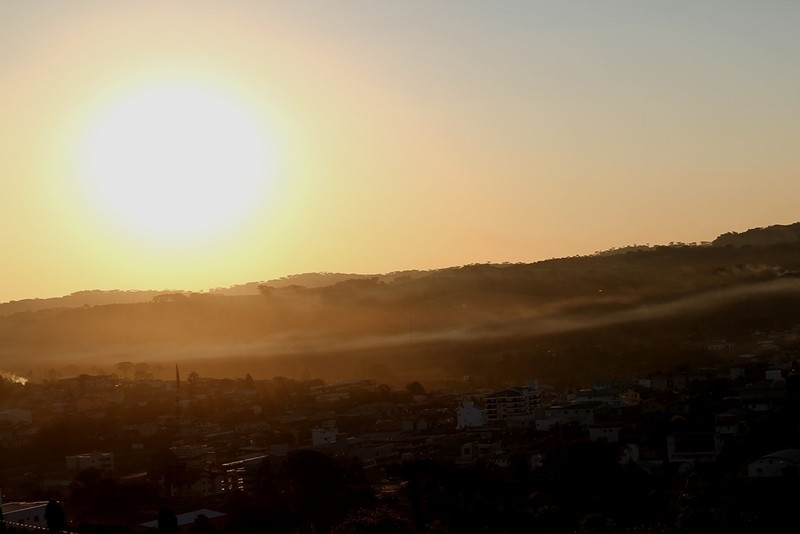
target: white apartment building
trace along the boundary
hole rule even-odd
[[[506,421],[510,418],[530,416],[535,415],[535,411],[542,406],[542,393],[537,380],[529,382],[525,387],[505,389],[486,396],[485,403],[486,420],[490,424],[495,424]]]

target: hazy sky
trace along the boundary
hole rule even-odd
[[[22,2],[0,0],[0,300],[61,295],[83,289],[204,289],[310,271],[374,273],[481,262],[532,261],[634,244],[708,240],[723,232],[800,220],[800,3],[793,0],[768,2],[710,1],[472,2],[468,1],[212,2]]]

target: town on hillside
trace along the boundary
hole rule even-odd
[[[683,367],[564,389],[524,376],[517,382],[489,387],[469,375],[426,385],[418,381],[395,387],[366,378],[327,383],[320,379],[208,378],[176,367],[174,379],[154,379],[145,366],[121,361],[115,375],[82,375],[32,382],[7,377],[0,382],[0,475],[3,520],[7,533],[51,528],[67,532],[613,532],[782,531],[800,491],[800,366],[795,352],[800,326],[782,331],[745,333],[738,339],[707,339],[707,349],[717,354],[719,365],[700,368]]]

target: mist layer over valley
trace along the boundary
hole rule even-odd
[[[49,301],[20,301],[0,305],[0,353],[4,370],[34,379],[88,372],[113,372],[116,361],[147,362],[158,379],[176,363],[212,376],[238,376],[250,373],[259,378],[307,375],[329,379],[372,378],[389,383],[421,377],[438,380],[459,379],[466,374],[491,384],[530,375],[557,382],[638,374],[685,363],[700,364],[718,357],[705,347],[715,337],[743,338],[754,330],[787,329],[800,324],[800,248],[796,242],[736,243],[728,233],[723,244],[634,247],[592,256],[549,260],[531,264],[478,264],[434,271],[372,276],[312,274],[204,293],[164,292],[87,292]]]

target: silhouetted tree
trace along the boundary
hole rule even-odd
[[[415,381],[406,385],[406,390],[411,394],[416,396],[419,395],[423,396],[426,395],[426,390],[419,381]]]
[[[211,524],[209,518],[203,514],[199,514],[195,519],[190,529],[190,534],[214,534],[216,531]]]
[[[45,508],[44,516],[48,530],[52,533],[63,531],[66,525],[65,516],[62,506],[56,501],[51,498]]]
[[[123,362],[119,362],[115,364],[116,369],[121,372],[124,378],[128,379],[128,374],[133,367],[133,363],[128,361]]]
[[[353,464],[347,468],[328,456],[319,452],[310,450],[297,450],[288,456],[287,473],[291,490],[289,496],[289,506],[294,511],[296,524],[310,523],[316,531],[323,532],[329,530],[332,525],[344,519],[349,510],[359,506],[364,506],[372,502],[373,496],[368,483],[364,479],[361,465]]]
[[[170,509],[163,505],[159,511],[157,522],[157,530],[159,534],[178,534],[179,531],[178,526],[177,517]]]
[[[151,300],[155,303],[174,302],[179,302],[188,300],[187,294],[179,293],[168,293],[154,296]]]
[[[275,288],[264,284],[261,284],[257,286],[258,292],[259,290],[260,295],[265,296],[271,296],[274,294]]]
[[[134,378],[137,380],[146,380],[152,378],[152,373],[149,372],[150,367],[149,364],[142,362],[134,364]]]

